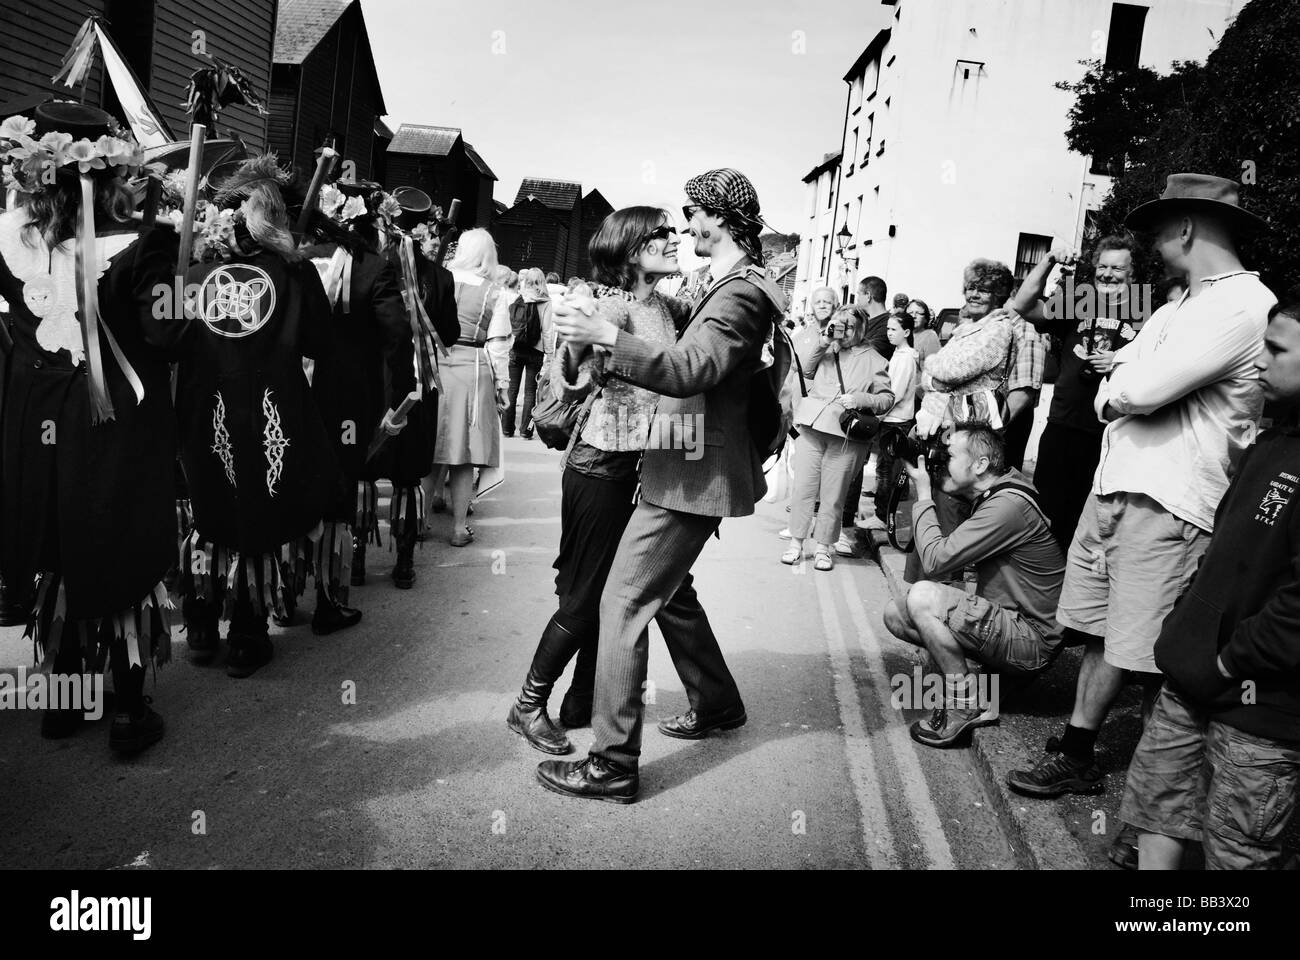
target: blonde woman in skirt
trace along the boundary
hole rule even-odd
[[[440,493],[443,475],[448,476],[453,520],[451,546],[466,546],[474,535],[466,523],[472,492],[474,468],[497,468],[500,463],[500,411],[505,407],[509,384],[509,357],[511,333],[506,289],[495,280],[498,265],[496,245],[488,231],[476,228],[463,234],[450,267],[454,280],[460,335],[439,367],[443,390],[440,399],[433,490]]]

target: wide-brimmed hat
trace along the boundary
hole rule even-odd
[[[427,222],[433,206],[432,200],[427,193],[415,187],[403,186],[393,190],[391,196],[402,209],[395,219],[397,226],[404,231],[409,231],[419,224]]]
[[[382,190],[382,185],[374,181],[340,178],[334,181],[334,186],[346,196],[359,196],[363,198],[369,198],[374,192]]]
[[[1172,214],[1186,211],[1211,213],[1229,223],[1234,230],[1245,231],[1269,230],[1268,222],[1241,207],[1239,197],[1240,185],[1234,180],[1204,174],[1181,173],[1168,176],[1165,190],[1160,198],[1140,205],[1130,212],[1124,224],[1131,229],[1149,231],[1164,218]]]
[[[50,169],[90,175],[103,170],[112,175],[132,176],[143,161],[142,150],[129,132],[122,129],[112,115],[100,109],[73,102],[48,99],[30,106],[29,115],[16,114],[0,118],[0,156],[5,186],[33,194],[43,192],[48,185],[47,175]]]
[[[742,173],[732,168],[723,168],[708,171],[689,180],[684,189],[687,196],[697,204],[748,222],[756,228],[767,227],[771,229],[762,218],[757,194],[752,182]]]

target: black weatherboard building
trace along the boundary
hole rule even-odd
[[[357,177],[383,182],[385,175],[385,153],[393,135],[381,119],[386,110],[360,0],[280,0],[273,56],[274,63],[270,93],[269,144],[283,162],[309,174],[315,163],[314,151],[329,141],[345,160],[355,161]]]
[[[83,85],[73,89],[50,82],[87,16],[99,16],[175,139],[188,139],[189,121],[183,105],[190,74],[210,61],[195,52],[198,30],[207,53],[239,68],[254,90],[264,97],[270,85],[272,48],[276,31],[277,3],[273,0],[42,0],[38,3],[6,0],[0,25],[0,104],[43,93],[74,99],[120,114],[119,105],[105,74],[101,55]],[[242,139],[253,153],[267,148],[267,117],[247,105],[224,108],[209,138],[231,136]]]

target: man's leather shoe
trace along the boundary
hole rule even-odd
[[[589,756],[581,761],[544,761],[537,767],[537,778],[545,788],[554,792],[576,797],[593,799],[626,805],[635,802],[639,793],[639,775],[636,771],[629,772],[617,767],[598,757]]]
[[[701,714],[692,709],[682,715],[659,721],[658,728],[663,735],[681,739],[699,739],[715,730],[728,730],[740,727],[746,723],[747,717],[743,705],[739,705],[714,713]]]

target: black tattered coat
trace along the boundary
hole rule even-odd
[[[310,532],[344,493],[335,449],[315,404],[303,368],[303,356],[324,360],[332,349],[330,308],[318,275],[310,259],[289,263],[277,255],[260,250],[254,256],[192,266],[186,283],[202,285],[179,370],[176,401],[183,463],[198,532],[204,539],[249,554],[267,553]]]
[[[174,472],[176,429],[171,407],[168,356],[185,329],[184,319],[169,315],[155,288],[173,286],[177,252],[176,234],[164,228],[144,230],[132,244],[112,258],[97,287],[102,322],[111,331],[145,388],[140,403],[101,335],[106,380],[116,417],[92,427],[89,385],[84,365],[74,365],[67,350],[47,351],[37,341],[36,330],[41,321],[25,305],[23,285],[0,257],[0,293],[10,304],[13,340],[0,427],[0,573],[7,583],[24,589],[39,571],[61,574],[69,619],[92,619],[118,614],[142,600],[163,578],[176,556]]]
[[[331,315],[334,350],[316,361],[312,381],[312,391],[343,471],[347,494],[336,509],[337,519],[350,519],[355,511],[354,490],[359,479],[375,479],[374,462],[367,466],[365,456],[384,412],[396,408],[415,387],[414,347],[401,289],[400,273],[392,263],[376,252],[359,248],[352,252],[351,279],[346,307],[340,294]],[[310,247],[303,253],[312,259],[330,259],[339,248],[332,243]]]
[[[366,479],[387,478],[397,486],[413,486],[432,471],[438,419],[437,394],[426,392],[424,399],[412,411],[407,428],[387,443],[367,468]],[[417,252],[415,257],[421,298],[427,313],[444,346],[451,347],[459,335],[454,280],[450,271],[433,263]],[[401,270],[397,256],[397,247],[390,247],[385,256],[393,266],[401,284]],[[407,339],[414,342],[414,335],[407,317]]]

